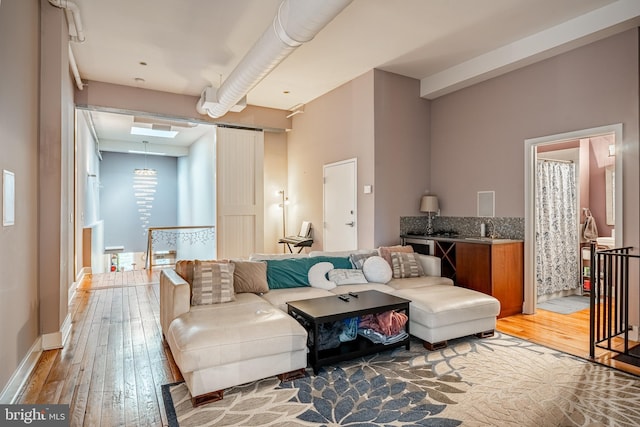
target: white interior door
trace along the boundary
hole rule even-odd
[[[324,197],[323,204],[323,216],[324,220],[323,235],[323,251],[334,251],[353,250],[357,249],[357,172],[357,160],[356,158],[329,164],[323,166],[323,175],[324,179],[323,192]]]
[[[216,140],[217,172],[217,209],[218,215],[216,227],[218,251],[218,258],[246,258],[252,253],[263,251],[264,236],[263,215],[264,210],[263,179],[264,140],[263,132],[218,127]]]

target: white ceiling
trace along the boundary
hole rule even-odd
[[[472,65],[493,52],[525,51],[523,40],[542,40],[541,46],[523,55],[538,55],[573,39],[591,40],[567,25],[607,35],[604,10],[612,12],[630,18],[638,18],[635,0],[355,0],[311,41],[298,48],[247,95],[248,104],[287,110],[298,104],[304,104],[372,69],[376,68],[422,80],[423,85],[431,84],[444,74],[456,75],[467,64]],[[71,43],[82,79],[99,81],[189,95],[199,95],[206,86],[218,87],[272,22],[281,0],[112,0],[108,1],[73,0],[79,7],[86,37],[85,43]],[[446,93],[447,88],[441,85],[434,94]],[[547,40],[554,34],[559,41],[555,45]],[[601,28],[592,21],[603,20]]]

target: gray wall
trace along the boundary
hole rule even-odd
[[[145,164],[144,155],[121,153],[103,152],[100,167],[100,180],[101,188],[100,195],[101,217],[104,222],[104,246],[125,246],[125,252],[146,252],[147,234],[140,221],[133,189],[133,171],[137,168],[143,168]],[[147,156],[147,167],[157,170],[158,183],[151,213],[150,226],[177,226],[177,161],[176,157],[154,156]]]

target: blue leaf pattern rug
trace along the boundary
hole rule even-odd
[[[283,383],[273,377],[225,390],[224,399],[198,408],[192,408],[189,393],[184,383],[163,385],[163,392],[169,425],[193,426],[456,426],[640,426],[640,378],[560,352],[497,332],[494,337],[485,339],[469,337],[451,341],[447,348],[432,352],[426,351],[418,340],[412,340],[410,351],[401,348],[322,368],[316,377],[309,368],[305,378]]]

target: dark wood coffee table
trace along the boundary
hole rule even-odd
[[[309,363],[317,375],[321,366],[327,365],[373,353],[403,346],[408,350],[410,346],[409,336],[403,340],[389,344],[374,343],[368,339],[358,335],[355,340],[341,343],[340,347],[320,350],[318,345],[319,329],[321,324],[369,314],[376,314],[391,310],[402,311],[409,317],[409,300],[373,290],[368,290],[345,295],[349,301],[340,300],[339,295],[288,302],[288,313],[298,320],[314,338],[308,342],[309,350]],[[408,319],[404,329],[409,335],[409,321]]]

